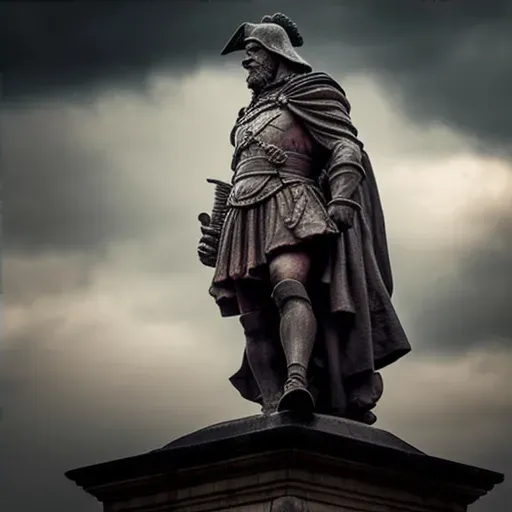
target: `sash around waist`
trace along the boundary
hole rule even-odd
[[[233,185],[228,201],[229,206],[242,208],[255,206],[273,196],[288,185],[299,182],[315,185],[316,181],[316,174],[310,158],[299,154],[292,154],[288,153],[288,157],[284,165],[276,166],[269,162],[266,157],[253,157],[243,160],[238,166],[232,181]]]
[[[314,179],[314,166],[311,158],[297,153],[287,153],[287,157],[286,162],[282,165],[276,166],[269,162],[267,158],[263,156],[251,157],[243,160],[236,168],[233,179],[233,183],[252,176],[277,176],[282,173],[306,179]]]

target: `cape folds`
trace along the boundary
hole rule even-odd
[[[361,184],[363,200],[363,214],[369,222],[371,236],[378,267],[390,297],[393,290],[393,282],[387,242],[384,215],[376,181],[372,166],[363,144],[358,137],[358,132],[352,123],[350,116],[351,106],[342,87],[326,73],[320,72],[312,72],[299,75],[291,80],[281,89],[279,98],[296,117],[301,120],[312,136],[319,144],[329,150],[341,139],[347,138],[358,144],[362,152],[362,164],[367,178]]]
[[[346,137],[358,144],[362,149],[363,145],[359,139],[357,130],[352,123],[350,117],[351,106],[341,86],[325,73],[321,72],[312,72],[310,73],[302,74],[291,80],[282,88],[280,95],[290,111],[297,117],[302,120],[315,139],[327,149],[331,149],[333,142],[340,138]]]

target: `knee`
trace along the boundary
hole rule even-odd
[[[309,274],[310,264],[310,257],[306,252],[300,251],[289,251],[278,254],[271,259],[269,266],[271,282],[274,286],[286,279],[293,279],[305,283]]]
[[[308,293],[303,283],[294,279],[284,279],[277,283],[272,292],[272,297],[279,311],[283,312],[290,299],[298,299],[298,303],[309,309],[311,308],[311,301]]]

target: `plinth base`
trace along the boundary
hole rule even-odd
[[[461,512],[503,480],[503,475],[429,456],[388,432],[344,419],[318,415],[307,421],[293,417],[288,412],[265,416],[255,416],[211,426],[178,439],[160,449],[141,455],[69,471],[65,475],[103,503],[105,512],[201,512],[205,511],[292,512],[370,511],[377,512]]]

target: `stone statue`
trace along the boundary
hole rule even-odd
[[[242,366],[229,380],[245,399],[261,404],[263,415],[286,410],[304,414],[318,413],[343,417],[370,424],[377,420],[372,411],[383,392],[383,382],[378,370],[394,362],[409,352],[411,348],[390,300],[393,286],[382,209],[372,166],[350,118],[351,107],[341,86],[324,72],[313,72],[311,66],[294,50],[304,43],[296,25],[282,13],[263,17],[260,24],[243,23],[227,44],[222,53],[246,50],[242,65],[247,72],[247,85],[253,94],[251,104],[241,109],[231,134],[231,142],[234,147],[231,184],[209,179],[215,186],[215,199],[212,214],[203,213],[199,216],[202,234],[198,250],[201,263],[215,268],[210,291],[224,317],[239,315],[246,341]]]

